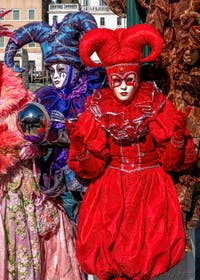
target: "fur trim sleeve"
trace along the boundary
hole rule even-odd
[[[4,65],[1,65],[0,68],[0,118],[2,118],[3,119],[17,111],[27,102],[33,99],[32,93],[24,88],[23,83],[21,78],[17,76],[17,74],[10,69]]]

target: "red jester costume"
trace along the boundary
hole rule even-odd
[[[195,151],[193,141],[186,127],[186,114],[178,111],[165,97],[153,82],[139,82],[140,64],[153,61],[161,54],[163,41],[159,33],[152,26],[142,24],[123,29],[112,30],[106,29],[90,30],[83,38],[80,44],[80,55],[85,64],[92,67],[98,65],[89,58],[96,51],[107,72],[110,88],[96,90],[93,96],[89,98],[87,110],[80,116],[75,127],[69,125],[71,143],[68,164],[80,177],[93,179],[84,197],[80,210],[78,219],[77,252],[78,259],[83,270],[88,273],[97,275],[100,280],[135,279],[133,280],[150,279],[168,270],[181,260],[184,254],[185,238],[181,212],[175,187],[171,177],[168,172],[173,170],[178,171],[190,168],[195,160]],[[142,50],[145,45],[149,45],[152,50],[146,58],[142,58]]]

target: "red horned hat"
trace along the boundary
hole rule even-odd
[[[80,56],[84,64],[92,67],[101,66],[103,64],[106,68],[114,66],[121,64],[136,65],[140,65],[145,62],[151,62],[155,60],[161,54],[163,46],[163,40],[161,36],[157,30],[153,27],[147,24],[137,24],[126,29],[124,28],[120,28],[115,30],[111,30],[106,28],[100,28],[92,30],[86,33],[83,37],[80,43],[79,50]],[[147,57],[143,58],[143,49],[146,44],[152,49]],[[95,51],[97,53],[101,61],[101,63],[95,63],[97,62],[92,61],[91,56]]]

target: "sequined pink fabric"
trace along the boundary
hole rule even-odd
[[[42,243],[43,251],[45,254],[44,258],[45,262],[42,267],[42,280],[81,280],[85,279],[83,274],[81,271],[76,258],[75,245],[75,234],[73,226],[66,216],[63,209],[59,209],[60,226],[59,227],[54,234],[50,233],[42,239]]]

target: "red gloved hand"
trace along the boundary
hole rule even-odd
[[[183,140],[184,138],[187,121],[187,118],[191,110],[191,107],[188,107],[185,112],[178,111],[177,117],[175,121],[175,125],[173,135],[176,140]]]
[[[82,150],[83,146],[83,137],[80,132],[79,128],[76,124],[75,122],[70,122],[67,120],[65,121],[66,125],[68,134],[69,135],[70,143],[76,151],[80,152]]]

